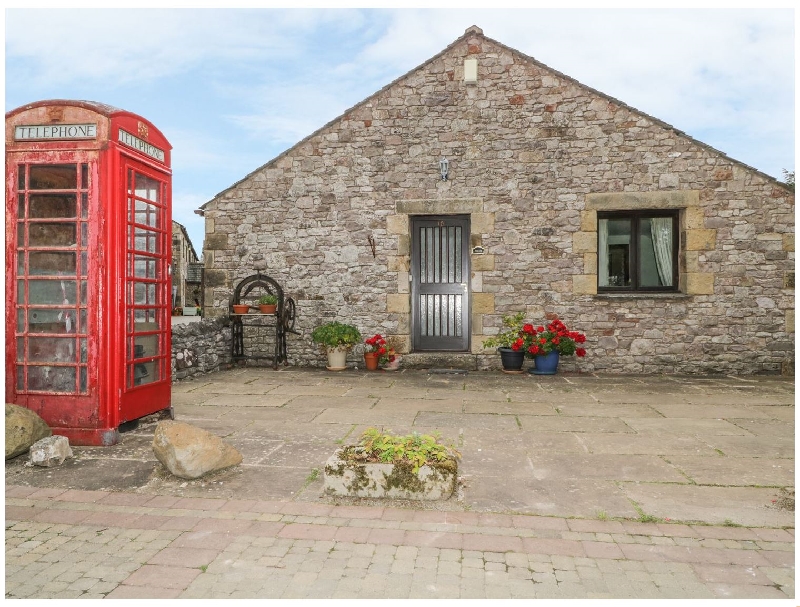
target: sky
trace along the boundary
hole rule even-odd
[[[23,8],[5,10],[5,111],[36,101],[59,98],[102,102],[144,116],[163,132],[172,145],[173,219],[185,225],[198,255],[202,253],[204,222],[195,209],[398,77],[418,67],[477,24],[488,37],[520,51],[554,69],[669,124],[737,160],[782,180],[782,169],[794,171],[794,17],[793,9],[516,9],[508,8],[482,9],[452,8],[430,9],[309,8],[301,9],[170,9]]]

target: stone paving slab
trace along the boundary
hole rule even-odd
[[[793,598],[793,544],[773,543],[773,550],[760,551],[750,546],[760,529],[734,528],[743,539],[731,539],[723,546],[703,544],[703,536],[728,535],[731,528],[609,521],[583,521],[553,517],[491,515],[480,513],[422,512],[380,507],[318,506],[280,501],[205,499],[169,501],[152,499],[141,504],[140,495],[103,492],[60,491],[43,494],[32,487],[7,486],[6,547],[6,598],[446,598],[630,598],[782,598]],[[163,528],[163,519],[181,519],[187,523],[182,529]],[[81,513],[84,520],[66,525],[58,514]],[[127,516],[130,524],[123,527],[112,523],[115,512]],[[763,554],[784,555],[783,564],[774,563]],[[263,523],[250,517],[258,512],[271,519]]]
[[[602,376],[561,375],[543,379],[490,372],[446,376],[406,370],[393,374],[287,368],[276,371],[248,366],[173,386],[175,418],[209,429],[243,452],[243,465],[189,482],[168,475],[150,449],[156,418],[145,418],[114,447],[73,447],[76,456],[54,470],[26,466],[24,456],[6,462],[7,576],[11,596],[52,597],[387,598],[684,598],[794,596],[794,514],[781,506],[784,486],[793,490],[794,456],[793,381],[778,378]],[[450,499],[428,505],[400,502],[378,505],[322,495],[321,469],[328,456],[341,444],[354,442],[368,426],[388,428],[400,434],[437,429],[462,451],[459,489]],[[190,570],[185,587],[151,586],[148,567],[181,567],[181,549],[218,550],[216,558]],[[738,579],[736,567],[755,567],[759,574]],[[52,566],[52,574],[39,585],[35,574]],[[30,524],[47,526],[31,535]]]

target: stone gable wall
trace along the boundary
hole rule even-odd
[[[587,358],[561,361],[565,370],[670,373],[776,373],[794,368],[794,195],[783,186],[662,124],[477,34],[468,34],[434,59],[374,95],[254,173],[206,205],[207,314],[225,316],[234,285],[257,269],[275,278],[298,303],[297,336],[289,335],[289,360],[294,364],[324,365],[323,359],[308,337],[316,324],[329,318],[354,323],[366,336],[376,332],[392,335],[405,350],[410,346],[409,215],[467,213],[471,218],[471,245],[484,247],[485,255],[472,255],[472,350],[480,367],[498,366],[498,356],[481,348],[482,339],[498,331],[503,314],[522,310],[537,324],[554,315],[587,334]],[[597,295],[597,210],[666,208],[680,209],[680,294]],[[478,60],[478,82],[463,82],[464,59]],[[439,159],[449,159],[449,180],[439,178]]]

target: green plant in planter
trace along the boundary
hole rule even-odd
[[[317,343],[325,349],[343,347],[350,348],[361,342],[361,335],[359,331],[355,326],[341,323],[337,321],[332,321],[317,327],[313,331],[311,335],[312,341]]]
[[[439,441],[440,437],[438,433],[428,435],[420,434],[415,432],[406,436],[398,436],[385,433],[373,428],[368,428],[363,434],[359,444],[346,448],[343,454],[344,458],[356,461],[392,463],[404,463],[412,465],[414,474],[424,465],[442,465],[447,466],[460,456],[460,452],[451,444],[444,444]]]
[[[484,348],[508,348],[516,350],[524,350],[531,344],[524,342],[529,341],[523,331],[524,323],[524,313],[520,312],[513,315],[504,315],[502,321],[505,329],[499,333],[484,340],[483,345]]]
[[[259,298],[258,303],[260,305],[276,305],[278,300],[276,296],[271,294],[265,294]]]

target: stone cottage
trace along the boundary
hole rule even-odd
[[[354,324],[366,335],[378,332],[393,337],[410,365],[486,368],[500,365],[496,353],[481,346],[484,339],[500,330],[503,315],[522,310],[536,324],[558,315],[569,327],[587,333],[587,357],[562,361],[565,370],[652,373],[792,373],[794,357],[794,193],[788,186],[659,121],[486,36],[475,26],[437,55],[391,83],[213,198],[198,211],[205,216],[206,303],[209,315],[227,316],[230,296],[237,282],[258,270],[275,278],[297,302],[297,335],[289,338],[289,357],[293,364],[325,365],[309,336],[315,325],[330,318]]]

